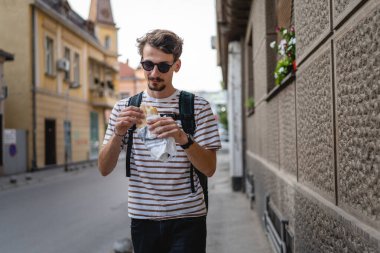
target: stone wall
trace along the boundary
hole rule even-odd
[[[333,201],[335,201],[334,160],[333,116],[333,103],[331,69],[332,68],[330,43],[327,43],[323,50],[318,52],[301,65],[297,74],[296,90],[297,126],[297,148],[299,182],[309,185],[315,189],[320,191]]]
[[[380,98],[380,3],[374,4],[374,0],[366,5],[350,20],[339,31],[334,39],[336,107],[337,143],[338,205],[350,210],[354,214],[359,215],[370,224],[380,230]]]
[[[270,61],[261,43],[270,43],[270,39],[264,40],[263,34],[270,38],[271,32],[261,19],[268,23],[268,17],[262,19],[264,0],[254,0],[252,6],[251,15],[254,43],[260,43],[254,47],[255,100],[260,102],[256,107],[254,113],[246,119],[249,136],[246,154],[246,168],[250,174],[254,174],[256,197],[255,207],[262,217],[265,207],[265,199],[269,194],[271,205],[282,217],[288,219],[290,230],[294,235],[294,252],[380,252],[380,0],[328,0],[312,1],[294,0],[294,9],[297,44],[297,60],[298,68],[295,79],[265,99],[271,91],[265,93],[265,87],[270,87],[270,80],[256,74],[265,73],[264,68]]]

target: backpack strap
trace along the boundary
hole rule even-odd
[[[195,119],[194,114],[194,101],[195,95],[191,93],[185,91],[181,91],[179,99],[179,113],[178,117],[181,121],[182,127],[184,131],[188,134],[194,135],[196,127]],[[207,176],[206,176],[198,170],[191,163],[190,171],[190,175],[191,189],[194,194],[195,192],[194,180],[193,176],[195,171],[199,179],[201,186],[202,186],[205,199],[206,207],[208,210],[208,193]]]
[[[179,113],[178,117],[181,121],[182,127],[184,131],[188,134],[194,135],[196,127],[194,115],[194,101],[195,95],[191,93],[185,91],[181,91],[180,93],[179,102]]]
[[[130,177],[131,175],[130,163],[132,147],[133,145],[133,134],[136,128],[136,125],[133,125],[132,127],[128,129],[128,138],[127,145],[126,164],[126,177]],[[142,99],[143,92],[141,92],[129,98],[128,105],[129,106],[133,106],[140,107],[140,106]]]

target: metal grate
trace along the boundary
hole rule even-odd
[[[247,186],[247,194],[249,198],[250,203],[250,207],[251,211],[253,209],[253,205],[255,200],[255,191],[254,176],[253,174],[249,174],[246,176]]]
[[[264,218],[265,228],[267,232],[268,236],[273,247],[277,253],[293,253],[293,236],[291,232],[288,227],[288,221],[280,217],[270,205],[270,198],[267,194],[266,201],[266,208],[264,214]]]

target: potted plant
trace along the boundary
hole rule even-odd
[[[255,109],[255,99],[252,97],[248,97],[245,101],[245,108],[247,108],[248,114],[249,115],[253,113]]]
[[[270,43],[270,47],[276,50],[277,53],[280,57],[277,62],[274,74],[275,80],[276,85],[280,85],[283,79],[289,74],[296,71],[296,60],[295,62],[296,44],[295,31],[292,26],[289,30],[282,27],[277,27],[276,32],[280,34],[281,38],[279,42],[274,41]]]

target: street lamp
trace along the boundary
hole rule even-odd
[[[69,116],[69,104],[68,106],[69,91],[72,89],[76,89],[80,88],[80,84],[77,82],[69,82],[68,87],[66,91],[65,98],[66,101],[65,112],[64,133],[64,150],[64,171],[67,172],[68,170],[68,160],[69,152],[68,148],[69,148],[68,144],[66,142],[67,135],[69,132],[70,143],[71,141],[71,123],[69,129],[66,125],[69,121],[68,122]],[[67,130],[68,132],[68,133],[66,132]]]

